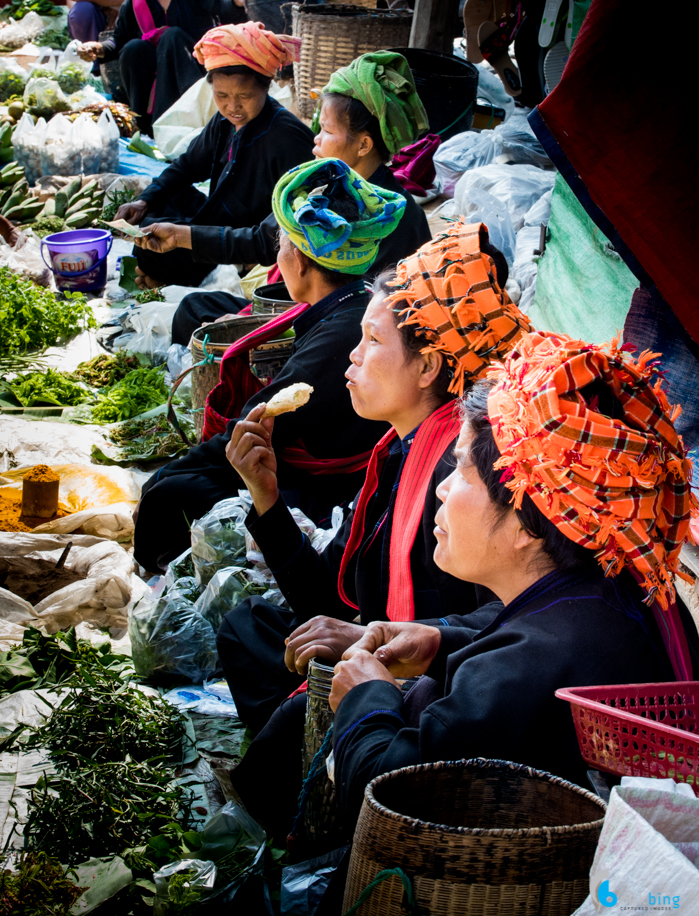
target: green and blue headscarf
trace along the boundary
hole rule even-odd
[[[340,273],[363,275],[376,260],[380,242],[394,230],[404,213],[406,201],[401,194],[370,184],[339,159],[323,159],[300,165],[292,169],[277,182],[272,197],[273,211],[279,225],[297,247],[309,257],[323,266]],[[351,223],[333,209],[333,203],[341,200],[353,200],[359,211],[359,218]]]
[[[333,73],[321,92],[348,96],[361,102],[379,122],[382,138],[388,151],[392,155],[415,141],[429,129],[429,120],[423,104],[416,90],[413,75],[405,57],[397,52],[382,50],[365,54]],[[317,134],[320,124],[320,106],[315,112],[312,128]]]

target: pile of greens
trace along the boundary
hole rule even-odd
[[[113,221],[119,208],[124,204],[132,202],[136,197],[136,192],[131,189],[125,189],[121,190],[114,190],[105,201],[101,217],[105,221]]]
[[[164,367],[134,369],[117,383],[99,393],[97,402],[91,413],[93,422],[101,424],[114,423],[130,419],[148,411],[166,402],[169,394],[164,375]]]
[[[44,30],[39,37],[38,41],[42,47],[51,47],[52,49],[65,50],[71,39],[67,26],[60,28],[52,27]]]
[[[13,869],[4,869],[0,861],[0,916],[66,916],[85,889],[76,885],[69,877],[71,871],[65,871],[59,860],[43,852],[22,852],[13,863]]]
[[[0,357],[49,347],[68,339],[84,329],[93,329],[99,326],[84,295],[78,292],[65,294],[65,299],[59,299],[51,292],[17,276],[8,267],[0,268]]]
[[[147,289],[135,295],[135,301],[141,304],[153,301],[166,301],[161,288],[156,287],[156,288]]]
[[[52,369],[48,369],[44,371],[37,371],[17,376],[11,380],[2,383],[12,394],[21,406],[28,407],[47,405],[60,406],[74,406],[91,399],[92,395],[87,389],[68,378],[65,374]]]
[[[83,89],[87,83],[87,77],[82,67],[75,63],[71,63],[63,67],[60,71],[57,77],[54,75],[60,87],[66,95],[70,95]]]
[[[17,21],[23,19],[29,12],[34,12],[42,16],[58,16],[61,12],[61,8],[49,0],[12,0],[2,11],[1,18],[12,18]]]
[[[8,70],[2,70],[0,73],[0,102],[5,103],[14,96],[19,96],[21,98],[24,90],[25,80],[18,74]]]
[[[162,460],[176,457],[188,448],[170,425],[165,414],[162,413],[152,418],[125,422],[115,426],[105,433],[105,437],[115,446],[106,452],[97,446],[93,446],[92,453],[93,461],[104,464],[128,464],[138,461]],[[194,423],[188,416],[178,413],[178,421],[190,439],[195,437]]]
[[[110,387],[123,379],[133,370],[138,369],[140,365],[137,357],[128,355],[122,351],[118,351],[114,356],[104,353],[81,363],[70,375],[74,380],[83,382],[97,388]]]

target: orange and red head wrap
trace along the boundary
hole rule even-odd
[[[501,457],[494,467],[502,469],[517,508],[526,492],[544,515],[570,540],[594,550],[607,575],[614,575],[628,566],[647,592],[649,603],[656,600],[664,610],[674,601],[673,575],[677,573],[679,552],[689,530],[690,514],[696,504],[690,489],[691,463],[673,424],[681,409],[670,407],[660,381],[652,382],[655,354],[646,351],[636,360],[617,346],[617,341],[599,347],[552,333],[533,332],[520,339],[514,352],[488,373],[497,381],[488,398],[488,413]],[[582,396],[585,388],[595,382],[603,384],[614,394],[623,411],[623,419],[611,419],[597,409],[597,399]]]
[[[488,230],[483,224],[467,224],[461,218],[410,257],[398,263],[395,281],[389,284],[397,290],[388,297],[389,306],[399,303],[403,304],[404,325],[417,325],[424,333],[426,344],[425,350],[437,350],[445,355],[454,373],[450,391],[459,395],[463,394],[465,384],[482,376],[493,361],[503,358],[522,335],[531,329],[528,319],[512,302],[506,292],[498,284],[493,259],[480,248],[488,242]]]
[[[264,28],[262,23],[246,22],[239,25],[225,25],[209,30],[194,47],[194,53],[198,61],[209,71],[223,67],[244,65],[268,77],[273,77],[279,68],[293,61],[298,61],[301,39],[285,35],[278,35]]]

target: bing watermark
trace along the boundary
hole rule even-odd
[[[681,895],[669,893],[665,889],[641,890],[619,894],[615,893],[613,886],[610,882],[610,876],[608,870],[601,870],[590,876],[590,894],[597,913],[615,913],[669,912],[680,909]]]

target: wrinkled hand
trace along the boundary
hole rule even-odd
[[[438,628],[410,622],[403,623],[381,622],[372,622],[366,629],[362,638],[345,652],[342,659],[351,659],[355,653],[368,652],[397,678],[408,678],[425,674],[438,651],[442,637]]]
[[[162,254],[178,248],[191,248],[191,228],[170,223],[155,223],[148,226],[148,236],[134,239],[135,244],[143,249]]]
[[[98,58],[102,58],[104,55],[104,50],[101,42],[91,41],[80,44],[77,49],[78,56],[84,61],[91,62]]]
[[[261,403],[251,410],[247,417],[236,424],[226,450],[226,458],[243,480],[252,497],[256,511],[260,516],[273,507],[279,496],[277,477],[277,462],[271,439],[274,421],[273,417],[260,419],[266,405]]]
[[[344,652],[362,637],[365,627],[326,616],[317,616],[299,626],[286,640],[285,663],[290,671],[302,674],[306,672],[310,660],[316,656],[332,663],[339,662]]]
[[[366,651],[354,649],[351,658],[341,661],[335,666],[331,692],[329,698],[330,707],[335,713],[341,701],[348,692],[360,684],[376,680],[383,680],[399,688],[395,679],[377,658]]]
[[[148,213],[148,205],[146,201],[141,200],[137,200],[132,202],[121,205],[116,214],[115,219],[123,219],[134,225],[139,225]]]

